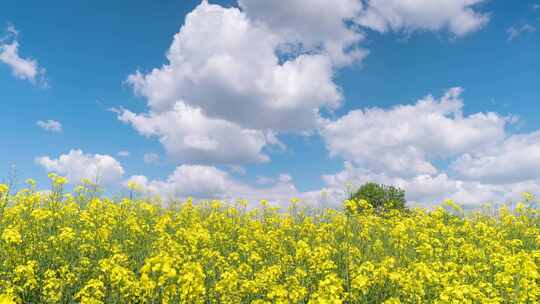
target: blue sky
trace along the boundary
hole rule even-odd
[[[540,7],[536,1],[442,1],[438,8],[417,0],[404,5],[398,1],[368,0],[314,1],[298,0],[268,4],[261,0],[211,1],[99,1],[42,3],[6,0],[0,4],[1,43],[0,68],[2,147],[0,151],[0,170],[6,175],[11,165],[15,165],[20,179],[32,177],[45,186],[48,170],[75,178],[96,176],[96,169],[112,178],[103,178],[107,188],[119,190],[129,179],[142,183],[149,192],[178,197],[215,197],[283,200],[293,196],[305,197],[306,202],[319,200],[322,192],[339,202],[347,184],[358,185],[368,180],[395,184],[406,189],[410,200],[425,204],[450,197],[469,204],[516,198],[520,191],[540,192],[540,173],[540,156],[538,88],[540,64]],[[32,62],[35,74],[16,67]],[[51,120],[61,124],[61,130],[42,123]],[[18,61],[8,54],[16,43]],[[431,106],[421,107],[417,100],[431,101]],[[314,108],[321,113],[316,117],[312,115]]]

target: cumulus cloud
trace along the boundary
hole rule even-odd
[[[397,186],[405,190],[408,202],[413,206],[430,207],[438,205],[447,199],[451,199],[461,204],[474,208],[486,203],[500,203],[510,201],[517,201],[526,190],[535,193],[540,193],[540,176],[534,179],[502,184],[493,184],[485,181],[465,180],[450,176],[445,172],[431,175],[427,174],[421,174],[411,177],[405,178],[384,173],[374,173],[354,165],[349,162],[345,162],[344,169],[338,173],[325,175],[323,177],[328,189],[332,189],[332,200],[337,201],[341,200],[347,196],[345,185],[351,185],[354,189],[367,182],[373,182]]]
[[[190,197],[201,198],[221,198],[227,190],[230,183],[229,177],[227,173],[211,166],[191,165],[181,165],[165,180],[155,180],[149,181],[145,176],[133,176],[129,180],[139,184],[151,193],[163,195],[167,197],[178,198]]]
[[[45,78],[45,69],[40,67],[35,59],[20,57],[19,50],[20,45],[18,41],[18,37],[19,33],[14,26],[10,25],[6,28],[7,35],[0,39],[0,62],[1,62],[9,66],[14,77],[24,80],[27,80],[34,84],[46,85]]]
[[[415,198],[434,197],[437,190],[459,193],[459,183],[435,165],[436,160],[449,158],[480,149],[504,138],[504,129],[507,119],[493,113],[462,114],[461,88],[453,89],[439,99],[429,96],[414,104],[385,109],[355,110],[336,120],[327,120],[324,113],[337,109],[343,104],[343,96],[334,79],[337,70],[362,61],[368,52],[362,46],[365,27],[384,32],[391,31],[446,30],[458,37],[479,30],[489,21],[489,15],[479,11],[480,0],[447,0],[434,4],[429,1],[355,0],[336,0],[331,3],[321,0],[290,0],[285,4],[278,1],[238,0],[239,7],[224,7],[203,1],[188,15],[167,52],[165,65],[148,71],[138,71],[129,76],[126,81],[147,104],[147,112],[136,113],[123,109],[117,111],[119,120],[132,125],[141,135],[158,139],[172,159],[184,164],[164,180],[151,180],[141,175],[132,177],[152,192],[174,197],[193,196],[227,198],[282,198],[287,200],[296,195],[313,200],[344,198],[344,192],[337,187],[339,173],[334,180],[326,176],[327,188],[310,192],[299,192],[287,174],[276,177],[259,176],[257,187],[241,183],[213,164],[225,164],[237,169],[239,164],[269,161],[268,147],[285,148],[277,136],[287,132],[306,134],[319,129],[331,154],[349,160],[351,168],[364,168],[363,175],[391,179],[418,190],[410,194]],[[359,172],[352,177],[359,178]]]
[[[128,81],[133,87],[136,93],[145,97],[151,110],[158,113],[171,110],[179,100],[195,107],[200,107],[206,115],[241,124],[247,128],[280,130],[303,130],[310,129],[315,125],[319,108],[324,107],[334,108],[340,105],[342,97],[337,87],[332,81],[333,73],[331,60],[323,54],[304,54],[281,63],[275,51],[280,42],[279,36],[249,20],[243,12],[236,8],[226,8],[203,1],[196,9],[187,15],[185,23],[175,36],[167,54],[168,63],[161,68],[153,70],[146,75],[138,72],[128,77]],[[253,115],[257,113],[265,113],[265,115]]]
[[[428,96],[411,105],[400,105],[390,109],[370,108],[363,110],[354,110],[334,121],[328,121],[324,123],[320,131],[332,156],[340,156],[375,172],[387,172],[400,176],[412,176],[420,174],[436,174],[439,170],[432,164],[432,160],[447,158],[487,146],[504,138],[507,119],[494,113],[477,113],[467,116],[462,114],[463,102],[460,96],[462,92],[462,88],[452,88],[442,98],[436,99],[432,96]]]
[[[363,35],[355,25],[349,25],[360,12],[363,6],[359,0],[338,0],[330,2],[323,0],[262,1],[256,0],[240,0],[239,5],[250,19],[263,24],[275,33],[280,36],[283,44],[282,48],[296,48],[300,51],[308,51],[319,50],[328,55],[337,66],[346,65],[359,61],[367,55],[367,51],[359,47],[358,43],[364,39]]]
[[[120,181],[124,173],[124,169],[118,161],[111,156],[98,154],[86,154],[81,150],[70,150],[69,153],[60,155],[58,158],[51,158],[47,156],[36,157],[35,162],[39,165],[43,167],[48,171],[57,173],[65,176],[73,183],[77,183],[86,178],[104,185],[111,185]]]
[[[357,188],[363,184],[369,182],[373,182],[396,186],[405,190],[407,195],[407,200],[419,204],[434,204],[441,203],[444,199],[448,199],[451,195],[459,191],[459,186],[457,182],[452,180],[444,173],[431,175],[427,174],[421,174],[405,178],[384,173],[375,173],[369,170],[356,166],[350,162],[345,162],[343,171],[333,174],[323,175],[323,178],[328,188],[346,191],[346,185],[353,189]]]
[[[241,199],[247,199],[252,207],[263,199],[282,207],[288,206],[291,198],[299,198],[303,206],[339,208],[344,200],[348,198],[350,191],[367,182],[374,182],[396,186],[405,190],[410,205],[414,207],[432,207],[442,203],[447,199],[451,199],[470,208],[478,207],[486,203],[499,203],[509,201],[517,201],[525,190],[540,193],[540,178],[504,184],[494,184],[476,181],[464,180],[451,176],[446,173],[438,173],[433,175],[421,174],[411,177],[401,177],[383,173],[375,173],[357,166],[350,162],[345,162],[343,171],[322,176],[325,186],[321,189],[313,191],[303,192],[297,189],[289,174],[281,174],[276,177],[260,176],[257,181],[259,185],[253,186],[236,180],[226,172],[213,166],[193,165],[184,165],[180,166],[164,180],[151,180],[142,175],[135,175],[129,178],[126,182],[134,182],[143,187],[143,193],[153,195],[159,195],[168,200],[183,200],[191,196],[198,200],[219,199],[231,202]]]
[[[165,180],[150,180],[146,177],[142,175],[137,175],[130,177],[128,181],[134,182],[141,186],[147,194],[157,194],[169,199],[184,199],[188,197],[192,197],[196,199],[221,199],[233,202],[239,199],[247,199],[250,203],[255,204],[260,200],[265,199],[278,204],[284,205],[293,197],[301,195],[292,182],[292,178],[288,174],[283,174],[269,182],[265,187],[254,187],[236,180],[227,172],[213,166],[197,165],[182,165],[177,167],[173,173],[168,176]]]
[[[540,131],[526,134],[518,134],[508,137],[503,143],[496,145],[484,150],[464,154],[460,157],[452,164],[452,168],[464,179],[475,180],[499,184],[520,182],[540,178]]]
[[[38,120],[36,123],[39,127],[47,131],[54,132],[61,132],[62,130],[62,125],[60,122],[53,120],[48,120],[44,121],[42,120]]]
[[[324,178],[330,189],[334,189],[334,193],[340,193],[345,191],[342,183],[351,183],[356,186],[368,181],[398,186],[406,191],[407,198],[413,206],[432,207],[437,205],[448,199],[451,199],[470,208],[474,208],[487,203],[494,203],[517,202],[525,191],[540,194],[540,175],[530,179],[522,179],[510,180],[506,183],[491,183],[487,181],[461,179],[459,176],[452,176],[446,172],[433,175],[419,175],[409,178],[404,178],[383,174],[373,174],[350,164],[346,164],[344,170],[332,175],[325,175]]]
[[[281,132],[308,132],[313,130],[320,118],[321,109],[335,109],[341,105],[342,97],[340,90],[334,82],[334,61],[325,51],[297,54],[286,60],[281,60],[278,51],[286,41],[283,34],[275,32],[261,22],[252,20],[239,8],[226,8],[203,1],[199,6],[186,16],[185,23],[176,35],[167,53],[167,64],[146,74],[137,72],[129,76],[127,80],[137,94],[145,98],[148,106],[148,112],[139,114],[124,110],[118,111],[120,120],[130,124],[141,134],[158,138],[171,158],[179,162],[237,165],[247,163],[268,161],[269,157],[264,150],[273,146],[282,151],[285,147],[277,135]]]
[[[250,162],[261,162],[268,161],[268,156],[261,151],[269,142],[264,131],[245,129],[234,123],[225,120],[206,117],[201,109],[192,107],[179,101],[171,111],[147,114],[136,114],[127,110],[118,111],[118,116],[121,121],[129,123],[142,135],[158,137],[168,154],[174,159],[181,162],[209,163],[207,162],[234,164]]]
[[[487,15],[476,12],[475,5],[481,1],[446,1],[443,6],[447,10],[441,10],[438,4],[434,10],[432,4],[409,1],[407,5],[397,1],[383,2],[379,1],[339,0],[331,2],[320,0],[294,0],[284,3],[276,1],[239,0],[239,7],[224,7],[204,1],[189,13],[167,52],[165,65],[147,72],[138,71],[128,76],[126,81],[138,95],[144,98],[148,107],[146,113],[137,114],[121,110],[120,119],[133,125],[139,133],[158,137],[168,153],[178,160],[227,164],[267,161],[269,157],[261,151],[271,145],[282,147],[277,135],[287,133],[309,134],[315,130],[325,113],[334,111],[342,105],[343,97],[340,88],[333,80],[338,69],[360,62],[368,53],[361,45],[364,38],[362,26],[373,27],[369,21],[376,16],[397,30],[397,23],[402,28],[432,30],[447,28],[459,35],[478,29],[487,21]],[[381,8],[385,3],[398,18],[389,18]],[[195,121],[187,120],[181,112],[197,112]],[[237,154],[239,146],[246,147],[245,153]],[[425,162],[423,170],[433,170]],[[226,134],[232,141],[223,139]],[[218,123],[226,129],[217,128]],[[409,158],[398,162],[409,162]]]
[[[462,36],[477,31],[486,25],[489,21],[489,14],[478,11],[478,5],[487,1],[484,0],[441,0],[437,1],[427,0],[367,0],[366,7],[357,19],[358,23],[364,26],[380,32],[394,31],[399,32],[399,31],[412,32],[418,30],[428,30],[432,31],[447,30],[457,36]]]
[[[298,190],[294,183],[292,176],[286,173],[282,173],[277,176],[268,176],[260,177],[256,186],[251,185],[233,178],[229,173],[213,166],[197,165],[180,165],[164,180],[159,179],[151,180],[143,175],[134,175],[124,182],[125,187],[130,182],[136,183],[145,195],[160,195],[167,202],[171,200],[184,200],[190,197],[199,200],[219,199],[229,202],[235,202],[239,200],[247,200],[250,206],[257,206],[261,200],[266,200],[275,206],[283,208],[289,206],[291,198],[298,198],[302,206],[310,207],[339,208],[346,196],[342,190],[337,187],[330,186],[319,190],[304,192]]]
[[[406,190],[408,200],[417,205],[428,206],[450,199],[471,206],[491,202],[501,203],[510,200],[517,201],[525,190],[540,194],[540,131],[521,134],[509,134],[505,126],[515,118],[501,116],[494,113],[476,113],[465,116],[462,112],[461,88],[453,88],[438,100],[429,95],[412,105],[401,105],[388,109],[373,108],[362,110],[354,110],[334,121],[326,121],[320,131],[331,155],[342,157],[345,161],[343,171],[322,176],[328,191],[336,202],[347,197],[347,185],[355,188],[369,181],[397,186]]]

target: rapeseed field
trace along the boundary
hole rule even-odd
[[[156,200],[133,197],[114,201],[94,195],[87,187],[78,187],[69,195],[61,191],[67,180],[52,174],[53,188],[51,192],[37,192],[33,181],[28,181],[28,188],[9,195],[7,185],[0,185],[0,304],[17,303],[354,303],[540,303],[540,212],[528,206],[536,200],[529,194],[513,209],[503,207],[494,213],[479,212],[464,216],[459,207],[451,202],[433,210],[392,211],[381,215],[374,212],[366,202],[345,202],[343,210],[307,210],[299,200],[292,199],[288,210],[279,210],[263,201],[257,209],[247,208],[245,201],[229,204],[217,201],[195,203],[189,200],[166,207]]]

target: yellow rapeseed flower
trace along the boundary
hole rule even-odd
[[[14,228],[6,228],[2,234],[2,238],[6,243],[16,245],[22,243],[22,238],[20,233]]]
[[[8,192],[9,188],[6,184],[0,184],[0,195],[1,195]]]
[[[0,304],[17,304],[17,303],[12,295],[8,294],[1,294],[0,297]]]
[[[530,201],[534,197],[524,197],[522,204],[512,205],[496,210],[466,214],[458,204],[447,202],[443,207],[426,210],[394,211],[379,215],[366,200],[347,200],[342,210],[318,210],[292,199],[290,208],[279,209],[265,200],[255,209],[244,200],[232,205],[219,200],[199,201],[192,199],[165,205],[165,201],[144,197],[114,200],[89,194],[89,190],[83,187],[73,194],[62,194],[62,187],[67,181],[52,173],[53,189],[49,192],[38,192],[26,189],[0,199],[0,304],[29,302],[68,303],[329,303],[540,303],[540,213]],[[0,187],[4,194],[7,187]]]

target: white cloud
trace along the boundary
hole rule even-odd
[[[35,123],[39,126],[39,127],[47,131],[54,132],[61,132],[62,130],[62,124],[59,122],[54,120],[50,120],[42,121],[44,120],[40,120]]]
[[[280,132],[310,132],[320,119],[320,109],[335,109],[341,105],[342,96],[338,87],[333,81],[334,73],[333,60],[325,53],[294,54],[290,59],[281,62],[277,52],[286,39],[266,26],[249,18],[238,8],[227,8],[203,2],[189,14],[167,53],[167,64],[146,74],[139,72],[129,76],[127,81],[138,95],[145,97],[149,112],[137,114],[125,110],[119,111],[119,119],[132,125],[141,135],[158,137],[168,155],[178,162],[217,164],[238,164],[269,161],[269,156],[262,150],[273,146],[282,151],[285,147],[276,136]]]
[[[260,200],[265,199],[280,205],[286,205],[290,199],[300,194],[292,182],[292,178],[286,174],[281,175],[270,183],[265,187],[253,187],[238,181],[231,177],[228,173],[213,166],[195,165],[181,165],[165,180],[150,180],[146,177],[141,175],[132,176],[129,180],[141,185],[148,194],[158,194],[168,199],[184,199],[188,197],[192,197],[198,199],[221,199],[233,202],[239,199],[247,199],[251,204],[255,204]]]
[[[440,172],[432,174],[420,174],[409,176],[401,176],[386,172],[375,172],[347,161],[343,170],[337,173],[322,176],[326,186],[322,189],[308,192],[300,192],[295,186],[291,176],[285,173],[275,177],[269,176],[258,176],[257,182],[260,186],[255,187],[238,181],[226,172],[213,166],[189,165],[179,166],[166,180],[152,180],[140,175],[131,177],[129,181],[134,181],[143,186],[148,194],[159,194],[166,198],[184,199],[188,197],[193,197],[197,199],[221,199],[233,202],[239,199],[248,199],[251,205],[256,205],[259,200],[266,199],[281,206],[287,206],[290,199],[294,197],[299,197],[306,206],[339,207],[348,196],[347,185],[351,186],[350,191],[369,181],[396,186],[406,190],[407,198],[412,206],[432,207],[441,203],[447,199],[452,199],[469,207],[477,207],[488,202],[500,203],[510,200],[516,202],[524,191],[531,191],[535,193],[540,193],[540,176],[527,176],[521,179],[509,180],[504,183],[493,183],[488,180],[470,180],[451,175],[447,172]],[[522,142],[523,147],[528,143]]]
[[[310,207],[326,207],[339,208],[344,198],[343,191],[335,187],[331,187],[309,192],[300,192],[296,187],[291,176],[285,172],[275,177],[265,177],[264,185],[253,186],[242,182],[234,178],[226,172],[213,166],[195,165],[181,165],[164,180],[151,180],[142,175],[134,175],[124,182],[125,187],[130,181],[142,186],[143,195],[160,195],[167,202],[172,199],[183,200],[189,197],[200,200],[218,199],[229,202],[235,202],[240,199],[247,200],[251,207],[257,206],[261,200],[266,200],[275,206],[283,208],[288,207],[292,198],[299,198],[301,206]]]
[[[281,41],[279,36],[269,30],[250,21],[244,13],[236,8],[225,8],[203,2],[186,17],[186,22],[175,36],[167,55],[168,63],[159,69],[155,69],[145,75],[139,72],[128,77],[128,81],[139,95],[146,97],[150,108],[153,112],[162,112],[172,110],[179,99],[193,107],[200,107],[206,115],[231,121],[252,129],[293,130],[308,130],[314,127],[321,107],[335,108],[340,105],[342,97],[337,87],[333,82],[333,70],[331,60],[323,54],[304,54],[281,63],[275,52]]]
[[[86,154],[79,150],[70,150],[69,153],[60,155],[57,159],[53,159],[48,156],[42,156],[35,159],[36,163],[43,167],[47,170],[53,172],[66,176],[72,183],[79,183],[84,177],[94,181],[98,180],[101,185],[111,185],[119,181],[122,177],[124,173],[124,169],[118,161],[109,155],[93,154]]]
[[[513,135],[509,137],[502,143],[483,150],[464,154],[452,164],[452,168],[464,179],[476,180],[498,184],[521,182],[533,179],[540,179],[540,130],[532,133]]]
[[[116,154],[121,157],[126,157],[130,156],[130,152],[125,150],[121,150],[123,151],[120,151]]]
[[[318,127],[332,155],[339,156],[351,161],[350,168],[365,167],[362,174],[408,185],[414,198],[435,197],[438,190],[459,193],[464,186],[436,167],[435,160],[450,158],[485,147],[504,138],[504,129],[507,119],[493,113],[463,114],[459,88],[453,89],[438,100],[429,96],[415,104],[386,110],[378,108],[354,111],[334,121],[322,119],[321,112],[340,108],[343,98],[340,88],[333,82],[337,69],[360,62],[367,53],[360,45],[364,38],[360,25],[384,32],[388,31],[447,30],[458,37],[480,29],[489,21],[488,14],[479,12],[476,5],[482,0],[447,0],[434,3],[424,0],[399,1],[395,0],[337,0],[331,3],[321,0],[291,0],[285,4],[278,1],[239,0],[239,8],[211,5],[204,1],[188,15],[168,50],[165,64],[148,72],[137,71],[126,79],[136,94],[144,98],[148,106],[146,114],[119,109],[118,117],[121,121],[131,124],[141,135],[158,138],[169,156],[182,164],[166,180],[151,180],[141,175],[132,177],[152,192],[174,197],[261,198],[280,198],[287,201],[293,196],[321,200],[345,196],[328,176],[326,189],[300,193],[286,174],[276,177],[261,176],[258,182],[265,187],[254,187],[240,182],[211,164],[227,164],[235,168],[244,163],[269,161],[268,147],[285,148],[276,136],[285,132],[309,133]]]
[[[418,30],[428,30],[433,31],[446,30],[458,36],[462,36],[480,29],[486,25],[489,21],[489,14],[478,11],[477,6],[486,0],[440,0],[436,1],[430,0],[367,0],[366,8],[357,19],[357,22],[362,25],[381,32],[394,31],[401,31],[410,32]]]
[[[336,174],[323,175],[323,179],[329,189],[338,189],[344,192],[349,191],[353,191],[363,184],[369,182],[375,182],[399,187],[406,190],[407,200],[418,202],[418,201],[436,203],[442,202],[441,196],[448,193],[452,193],[457,191],[457,185],[448,179],[445,174],[437,174],[433,176],[425,174],[405,178],[384,174],[386,173],[374,173],[368,170],[356,166],[349,162],[345,162],[344,169]]]
[[[429,96],[412,105],[401,105],[387,110],[376,108],[364,110],[354,110],[333,122],[327,121],[320,130],[331,155],[339,155],[345,159],[344,169],[334,174],[323,175],[323,179],[334,201],[347,197],[346,185],[352,185],[354,189],[369,181],[401,187],[406,191],[408,200],[417,205],[430,206],[451,199],[469,206],[476,206],[488,202],[518,201],[524,191],[540,194],[540,131],[529,133],[509,135],[505,126],[515,121],[515,117],[503,117],[494,113],[478,113],[467,115],[462,114],[463,102],[460,98],[461,88],[450,89],[439,101]]]
[[[262,185],[269,184],[273,184],[279,182],[286,183],[292,181],[292,177],[288,174],[285,173],[281,174],[277,177],[270,177],[262,175],[257,176],[256,181],[257,183]]]
[[[239,5],[251,20],[262,23],[269,29],[280,36],[284,44],[283,48],[298,48],[302,51],[308,51],[319,50],[328,55],[337,66],[347,65],[360,60],[367,55],[367,51],[358,47],[358,43],[363,40],[363,36],[354,25],[349,25],[362,9],[362,3],[357,0],[338,0],[330,2],[326,0],[302,0],[280,1],[240,0]]]
[[[536,31],[535,27],[529,24],[524,24],[520,26],[518,25],[514,25],[507,29],[507,33],[508,37],[507,39],[509,42],[517,38],[523,34],[526,33],[532,33]]]
[[[9,25],[6,30],[7,34],[4,38],[0,39],[0,61],[9,66],[11,69],[13,76],[19,79],[27,80],[34,84],[41,84],[46,86],[44,75],[45,75],[45,69],[41,68],[36,60],[31,58],[22,58],[19,54],[19,47],[18,36],[19,32],[11,25]]]
[[[540,179],[502,184],[493,184],[476,181],[461,180],[450,176],[446,173],[438,173],[433,175],[422,174],[411,177],[402,177],[381,173],[374,173],[359,167],[349,162],[345,162],[344,169],[338,173],[322,176],[326,186],[320,190],[305,192],[298,191],[290,175],[281,173],[278,177],[259,176],[258,181],[259,186],[252,186],[234,179],[228,173],[213,166],[189,165],[180,166],[164,180],[149,180],[146,176],[138,175],[130,177],[128,181],[133,181],[142,186],[145,194],[160,195],[166,200],[173,199],[181,200],[192,197],[198,200],[217,199],[233,202],[239,199],[247,199],[251,206],[256,206],[260,200],[265,199],[278,206],[287,207],[291,198],[300,198],[302,206],[321,207],[340,207],[349,194],[348,190],[352,191],[366,182],[374,182],[397,186],[405,190],[410,206],[432,207],[440,204],[447,199],[451,199],[470,208],[474,208],[487,203],[500,203],[508,201],[517,201],[525,190],[540,194]],[[351,188],[347,189],[348,184]]]
[[[121,121],[129,123],[141,134],[145,136],[157,136],[170,157],[180,162],[193,162],[202,163],[211,162],[215,163],[236,164],[251,162],[261,162],[268,161],[268,156],[263,153],[262,149],[268,142],[264,132],[255,130],[245,129],[229,121],[206,117],[200,109],[191,107],[181,102],[177,102],[173,110],[161,113],[141,114],[136,114],[126,110],[119,111],[118,116]]]
[[[140,176],[135,176],[129,179],[139,184],[151,193],[163,195],[167,197],[178,198],[183,198],[191,196],[198,198],[221,198],[227,190],[230,183],[229,177],[227,173],[211,166],[191,165],[181,165],[164,181],[158,180],[149,181],[146,177]]]
[[[486,182],[459,179],[450,177],[447,173],[440,173],[432,175],[422,174],[405,178],[381,173],[377,174],[356,166],[349,162],[346,162],[343,170],[335,174],[324,175],[323,179],[332,193],[331,200],[338,202],[347,196],[345,185],[350,184],[354,190],[366,182],[373,182],[396,186],[405,190],[407,199],[412,206],[432,207],[440,204],[448,198],[466,206],[474,208],[486,203],[501,203],[509,201],[515,202],[520,199],[523,192],[528,191],[540,194],[540,178],[525,181],[502,184],[493,184]]]
[[[328,121],[324,123],[320,131],[332,156],[340,156],[375,172],[387,172],[400,176],[414,176],[420,174],[436,174],[438,170],[430,161],[438,159],[443,159],[481,148],[503,139],[505,135],[504,129],[507,119],[494,113],[478,113],[466,116],[462,114],[463,102],[460,98],[461,88],[453,88],[438,100],[429,95],[413,105],[401,105],[387,110],[379,108],[371,108],[363,110],[354,110],[335,121]]]
[[[167,52],[165,65],[147,72],[138,71],[128,77],[126,82],[132,86],[135,93],[145,99],[149,111],[137,115],[128,111],[121,112],[120,119],[133,125],[140,134],[158,137],[169,155],[180,161],[233,164],[265,161],[269,159],[261,150],[271,145],[283,148],[276,135],[288,132],[307,134],[317,128],[323,113],[340,107],[343,100],[342,92],[334,80],[337,69],[359,62],[368,54],[361,46],[364,36],[357,22],[366,21],[365,17],[376,11],[383,2],[372,0],[365,4],[358,0],[338,0],[331,3],[323,0],[292,0],[285,4],[278,1],[239,0],[239,7],[224,7],[204,1],[189,13]],[[460,0],[458,4],[444,4],[450,15],[441,14],[437,5],[437,15],[427,21],[413,17],[433,14],[432,5],[413,2],[409,5],[400,5],[396,2],[388,2],[393,5],[392,11],[401,16],[401,27],[436,30],[448,27],[456,34],[465,34],[487,21],[487,16],[474,11],[473,6],[481,1]],[[181,112],[197,112],[195,121],[186,118]],[[485,21],[473,24],[474,17]],[[419,164],[429,171],[429,163]],[[224,139],[224,135],[232,137],[232,141]],[[239,151],[239,147],[246,147],[245,151]],[[402,162],[411,160],[406,158]]]
[[[159,162],[159,155],[155,153],[145,153],[143,156],[143,161],[147,164],[155,164]]]

